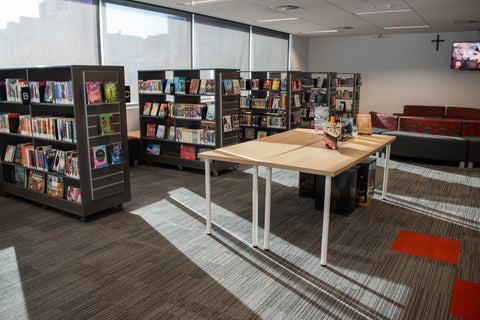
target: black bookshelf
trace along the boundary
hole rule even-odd
[[[302,120],[301,127],[306,128],[314,128],[314,107],[329,107],[329,116],[334,116],[336,108],[337,78],[337,72],[302,72],[302,79],[303,97],[302,102],[303,106],[302,111]]]
[[[355,118],[359,112],[360,90],[361,81],[361,77],[360,73],[337,73],[337,83],[336,103],[335,118],[348,117]]]
[[[254,71],[250,72],[241,72],[245,85],[243,89],[240,107],[241,115],[242,141],[246,141],[257,138],[262,135],[270,135],[300,127],[301,119],[302,101],[301,75],[301,71]],[[275,107],[278,105],[282,107]]]
[[[139,90],[139,108],[141,148],[140,161],[146,161],[174,165],[180,168],[186,167],[197,169],[204,169],[203,161],[197,158],[197,153],[239,143],[240,129],[238,125],[234,127],[234,121],[238,124],[239,110],[239,94],[226,93],[224,86],[225,80],[234,80],[239,81],[240,77],[239,69],[188,69],[186,70],[138,70]],[[203,108],[201,114],[193,118],[181,116],[174,113],[181,109],[183,105],[206,105],[207,108]],[[151,103],[167,104],[169,111],[167,115],[163,114],[159,116],[144,113],[144,108],[147,103]],[[199,80],[198,87],[202,80],[209,80],[211,89],[204,92],[189,93],[192,80]],[[215,174],[234,165],[230,163],[215,161],[211,164],[212,172]],[[161,83],[158,88],[142,88],[142,82],[155,80]],[[198,130],[209,130],[209,141],[205,141],[197,136]],[[180,134],[176,133],[174,138],[169,139],[168,134],[173,127],[181,130]],[[155,136],[147,136],[147,125],[154,125],[155,131]],[[212,120],[207,120],[207,112],[208,106],[214,109],[214,116]],[[165,126],[165,137],[157,136],[158,126]],[[182,148],[191,148],[191,157],[183,157]],[[195,139],[186,139],[184,132],[195,131]],[[175,79],[183,79],[181,91],[176,85]],[[147,152],[153,144],[159,151],[155,153]],[[224,126],[224,121],[229,118],[231,127]],[[172,107],[174,111],[170,112]]]
[[[10,194],[73,214],[84,220],[89,216],[107,209],[120,206],[131,199],[128,159],[128,151],[125,98],[124,68],[120,66],[57,66],[55,67],[8,69],[0,69],[0,81],[10,78],[26,79],[28,83],[49,81],[64,82],[71,82],[71,97],[68,103],[57,103],[41,101],[26,101],[20,102],[0,101],[0,112],[17,113],[24,116],[58,118],[69,118],[73,120],[72,133],[75,138],[71,137],[70,141],[64,141],[57,138],[41,136],[37,134],[19,134],[15,127],[9,132],[1,132],[0,152],[2,157],[0,189],[3,194]],[[75,176],[53,172],[45,172],[38,167],[4,161],[5,152],[8,145],[17,145],[21,143],[32,143],[34,148],[48,145],[59,150],[76,152],[78,156],[77,169],[79,173]],[[116,82],[117,86],[116,101],[105,103],[87,104],[85,81]],[[123,149],[124,160],[113,164],[109,161],[105,167],[95,168],[93,164],[92,147],[106,145],[107,153],[111,144],[120,144]],[[55,197],[46,193],[48,175],[60,176],[63,181],[63,195]],[[114,134],[102,135],[98,123],[99,115],[107,113],[113,115]],[[45,188],[43,193],[28,188],[28,177],[32,171],[43,173]],[[15,167],[24,167],[27,181],[27,188],[16,184],[15,175]],[[81,202],[67,200],[67,190],[70,186],[76,188],[81,192]]]

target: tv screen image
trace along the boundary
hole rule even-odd
[[[452,47],[451,66],[452,69],[467,70],[476,70],[480,71],[480,41],[478,42],[454,42]]]

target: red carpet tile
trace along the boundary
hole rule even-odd
[[[418,256],[430,258],[456,264],[458,263],[459,254],[461,245],[460,241],[443,238],[409,231],[401,230],[391,249],[392,250]]]
[[[480,319],[480,284],[459,279],[455,279],[450,309],[450,315],[451,315],[471,320],[476,319]]]

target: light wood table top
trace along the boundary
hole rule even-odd
[[[373,135],[358,136],[338,144],[338,150],[327,149],[323,137],[315,134],[313,129],[295,129],[271,136],[197,154],[200,158],[253,165],[257,165],[328,176],[335,176],[339,174],[370,156],[395,140],[395,136]]]

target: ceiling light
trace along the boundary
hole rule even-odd
[[[193,0],[188,2],[182,3],[182,5],[187,6],[191,6],[195,5],[208,3],[220,1],[218,0]]]
[[[412,9],[399,9],[395,10],[387,10],[379,11],[361,12],[355,14],[357,15],[363,15],[374,14],[391,13],[408,12],[412,11]]]
[[[300,18],[289,17],[291,18],[287,18],[271,19],[257,20],[256,22],[262,23],[265,22],[271,22],[284,21],[288,21],[297,20]]]
[[[300,32],[303,34],[321,33],[329,33],[338,32],[338,30],[332,29],[328,30],[322,30],[310,31]]]
[[[289,11],[299,9],[299,6],[290,4],[286,4],[288,5],[282,5],[274,7],[273,9],[280,11]]]
[[[397,29],[407,29],[424,28],[428,28],[431,26],[427,25],[420,25],[416,26],[402,26],[388,27],[384,27],[382,28],[386,30]]]

